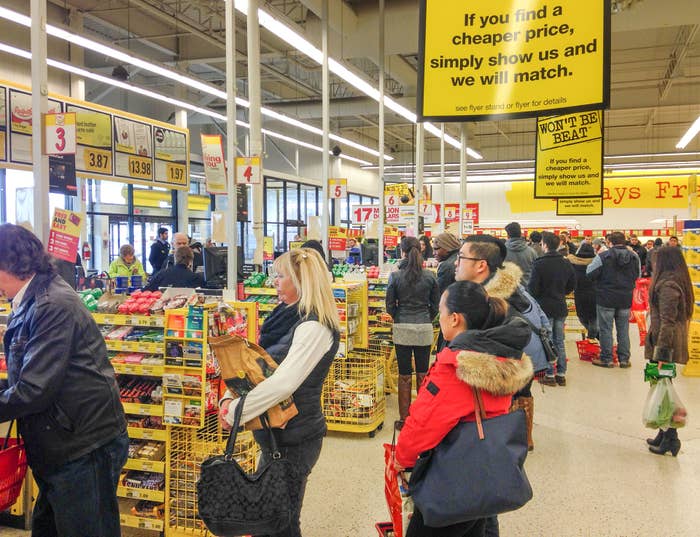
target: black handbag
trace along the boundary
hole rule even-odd
[[[409,484],[409,491],[427,526],[442,527],[467,521],[493,516],[520,508],[532,498],[532,490],[523,466],[528,452],[525,415],[522,409],[486,420],[479,390],[474,389],[476,422],[459,422],[435,448],[421,454],[412,472]]]
[[[270,443],[269,462],[259,467],[254,474],[248,475],[233,458],[233,451],[245,400],[245,396],[240,399],[235,411],[233,426],[226,447],[225,454],[210,457],[201,464],[201,475],[197,484],[198,506],[199,515],[211,533],[219,537],[231,537],[243,535],[261,535],[272,534],[282,531],[290,525],[291,519],[290,494],[287,477],[292,470],[290,463],[281,455],[265,415],[261,416],[263,427],[269,435]]]
[[[543,326],[538,328],[528,319],[523,314],[522,317],[530,327],[533,333],[537,335],[542,345],[547,361],[551,364],[555,364],[558,359],[558,352],[549,334],[549,331]]]

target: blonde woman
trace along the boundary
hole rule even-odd
[[[273,265],[274,281],[280,303],[262,325],[259,343],[279,365],[272,375],[247,394],[241,421],[246,422],[258,416],[280,401],[292,395],[299,412],[283,429],[272,429],[283,454],[298,470],[289,477],[293,512],[290,527],[274,537],[300,537],[300,515],[307,479],[320,454],[323,439],[327,429],[320,402],[323,383],[338,348],[339,338],[339,320],[326,265],[320,255],[310,248],[293,249],[276,259]],[[224,428],[231,428],[237,402],[228,391],[222,401],[219,417]],[[269,440],[263,430],[255,433],[257,442],[267,449]]]

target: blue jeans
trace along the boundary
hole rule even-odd
[[[552,339],[558,355],[556,367],[556,374],[559,376],[565,376],[567,369],[567,360],[564,341],[564,324],[567,317],[556,318],[548,317],[548,319],[552,328]],[[549,375],[554,375],[554,368],[550,366],[545,374]]]
[[[600,360],[607,363],[611,362],[613,358],[613,346],[612,327],[614,319],[617,335],[617,341],[618,345],[617,352],[619,361],[622,363],[628,362],[630,358],[629,324],[630,308],[623,309],[603,307],[599,305],[597,307],[597,313],[599,329],[600,353]]]
[[[291,499],[291,524],[288,529],[268,537],[301,537],[300,520],[300,514],[308,478],[320,455],[323,437],[305,441],[302,445],[280,447],[280,452],[290,463],[295,470],[292,475],[287,476]],[[263,464],[269,460],[269,453],[264,450],[258,465]]]
[[[46,475],[34,475],[39,491],[32,517],[32,537],[117,537],[121,536],[119,514],[116,492],[120,472],[127,459],[129,440],[125,432],[112,441],[75,460],[66,463],[57,470]]]

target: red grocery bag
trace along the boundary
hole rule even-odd
[[[402,513],[403,503],[399,487],[399,477],[394,465],[395,459],[395,447],[394,443],[384,443],[385,472],[385,496],[395,535],[399,536],[403,535],[402,518]]]
[[[632,311],[645,311],[649,309],[648,299],[650,280],[650,278],[641,278],[637,279],[633,293],[633,298],[631,308]]]

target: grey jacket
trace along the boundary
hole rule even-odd
[[[39,475],[50,473],[66,463],[85,455],[109,442],[126,430],[126,422],[113,369],[107,357],[107,350],[99,328],[75,292],[57,275],[37,275],[30,284],[19,307],[11,315],[3,342],[7,354],[8,380],[0,382],[0,422],[18,418],[19,430],[25,442],[29,465]]]
[[[401,262],[399,271],[391,273],[386,294],[386,305],[387,311],[392,317],[395,323],[418,324],[431,323],[437,314],[439,305],[440,295],[437,281],[433,273],[425,269],[417,282],[407,282],[406,271],[402,268],[405,263]]]
[[[514,262],[522,270],[523,274],[520,283],[525,286],[529,281],[534,261],[538,256],[534,249],[528,244],[525,238],[521,237],[509,238],[506,242],[507,253],[504,261]]]

